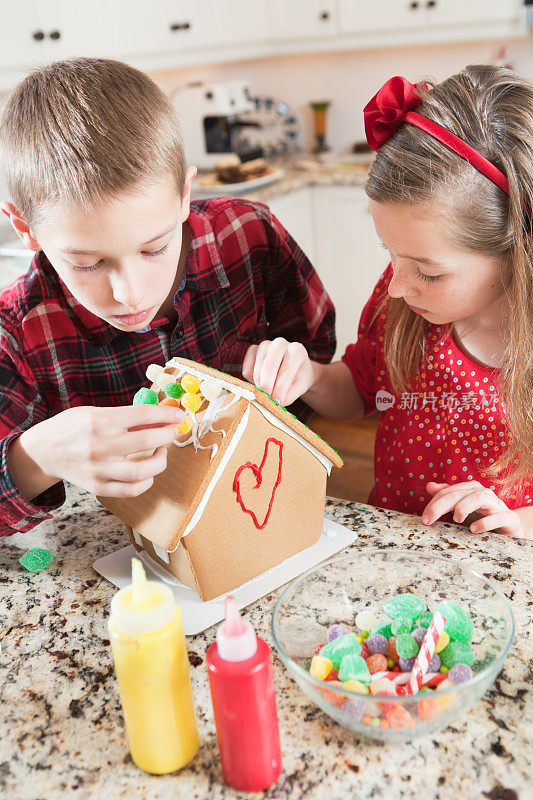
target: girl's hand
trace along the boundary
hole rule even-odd
[[[453,518],[455,522],[462,523],[471,514],[475,514],[478,519],[469,525],[470,531],[477,533],[491,531],[496,531],[514,537],[524,537],[524,532],[519,515],[514,511],[509,509],[505,504],[494,492],[477,481],[472,480],[451,485],[447,483],[427,482],[426,489],[433,497],[422,512],[422,523],[431,524],[447,513],[454,511]]]
[[[245,356],[242,369],[243,375],[247,380],[266,392],[283,406],[289,405],[308,390],[313,385],[315,378],[313,365],[303,344],[296,342],[291,343],[280,337],[272,341],[265,340],[258,345],[252,345],[248,350]]]

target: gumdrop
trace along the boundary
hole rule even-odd
[[[53,557],[53,553],[47,549],[37,548],[32,548],[25,552],[18,560],[21,565],[30,572],[35,573],[41,572],[49,566]]]
[[[365,700],[358,698],[346,698],[342,706],[342,710],[351,718],[357,721],[361,720],[363,716],[365,707]]]
[[[438,654],[434,653],[429,663],[427,673],[435,673],[439,672],[441,665],[441,660]]]
[[[450,638],[447,632],[443,631],[438,640],[436,644],[435,652],[439,653],[450,643]]]
[[[403,672],[411,672],[412,669],[416,660],[416,656],[412,656],[414,657],[407,658],[400,657],[399,662],[400,670]]]
[[[417,655],[419,647],[416,641],[411,634],[402,634],[396,638],[396,647],[398,654],[401,658],[410,658]]]
[[[413,727],[415,723],[414,719],[407,709],[400,705],[398,705],[388,710],[386,718],[390,728],[398,728]]]
[[[431,612],[426,612],[419,618],[417,622],[420,627],[427,629],[432,621],[433,615]]]
[[[436,610],[441,612],[446,618],[445,630],[449,635],[452,641],[471,642],[474,627],[473,622],[466,612],[457,604],[450,601],[444,600],[437,605]]]
[[[158,404],[158,397],[157,393],[153,390],[147,387],[143,387],[138,390],[134,396],[133,401],[133,405],[151,404],[155,405]]]
[[[440,715],[442,709],[438,701],[434,697],[418,700],[417,707],[417,712],[419,717],[422,721],[427,722],[435,718]]]
[[[441,651],[440,656],[442,664],[450,670],[454,666],[459,663],[463,663],[471,667],[475,660],[475,658],[471,647],[468,643],[456,641],[452,641]]]
[[[396,637],[391,637],[388,641],[388,657],[394,661],[398,663],[399,655],[397,650],[396,641]]]
[[[355,618],[355,624],[358,629],[364,631],[370,631],[379,620],[379,615],[371,608],[365,608],[358,613]]]
[[[342,682],[353,680],[355,680],[368,683],[370,679],[370,673],[366,661],[358,655],[348,654],[343,657],[341,663],[339,670],[339,680]]]
[[[386,639],[390,638],[392,634],[391,629],[391,620],[389,619],[387,620],[381,620],[376,623],[372,628],[370,632],[372,636],[372,634],[379,634],[384,635]]]
[[[175,383],[169,383],[165,388],[165,392],[168,397],[179,400],[185,393],[185,389],[179,383],[173,382]]]
[[[411,634],[419,646],[420,647],[425,637],[426,633],[426,629],[422,627],[418,627]]]
[[[357,680],[350,680],[343,683],[343,687],[348,690],[354,692],[361,694],[368,694],[368,689],[364,684]]]
[[[388,650],[388,643],[387,639],[384,635],[380,634],[371,634],[367,640],[367,645],[368,649],[372,654],[376,653],[387,654]]]
[[[392,635],[397,636],[402,634],[411,633],[411,623],[407,618],[403,617],[398,617],[394,619],[391,625],[391,631]]]
[[[339,669],[343,657],[349,654],[354,655],[359,655],[362,648],[354,633],[350,633],[339,636],[323,647],[320,653],[323,656],[330,659],[335,669]]]
[[[332,663],[329,659],[319,655],[315,655],[312,659],[309,671],[312,677],[323,680],[327,678],[332,669]]]
[[[386,601],[383,605],[383,609],[387,615],[393,619],[400,617],[404,617],[413,622],[421,616],[426,610],[426,604],[412,593],[409,592],[396,595],[392,598]]]
[[[449,680],[455,685],[461,683],[470,679],[473,677],[473,672],[470,666],[467,664],[459,662],[454,665],[449,671]]]
[[[387,658],[382,653],[377,653],[370,656],[366,659],[366,664],[371,674],[387,670],[388,668]]]
[[[332,641],[336,638],[340,636],[345,634],[350,633],[348,626],[344,624],[335,623],[330,626],[327,630],[326,635],[326,640],[328,643]]]

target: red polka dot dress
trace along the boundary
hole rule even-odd
[[[499,493],[493,478],[483,473],[483,467],[494,462],[507,446],[507,429],[499,398],[499,370],[473,361],[460,347],[446,327],[427,323],[425,354],[411,391],[403,393],[401,397],[394,396],[384,357],[385,311],[373,321],[376,310],[386,294],[392,271],[390,265],[378,282],[361,315],[358,340],[347,347],[343,360],[349,368],[364,402],[365,416],[380,410],[374,453],[375,483],[368,500],[369,504],[420,515],[431,498],[424,488],[428,481],[456,483],[474,479]],[[525,485],[505,496],[505,501],[510,509],[533,504],[533,478]],[[443,520],[452,521],[449,514]]]

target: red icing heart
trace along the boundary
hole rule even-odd
[[[233,485],[233,489],[237,495],[237,500],[240,504],[244,512],[251,515],[256,528],[261,529],[265,527],[271,514],[275,493],[277,488],[281,482],[283,443],[273,438],[266,439],[264,455],[260,465],[255,464],[249,461],[239,467],[235,474]],[[268,449],[271,442],[278,446],[278,471],[277,476],[272,488],[272,492],[267,512],[261,525],[255,513],[251,509],[247,508],[241,494],[239,478],[242,472],[247,469],[251,469],[256,477],[256,483],[255,490],[261,486],[263,478],[262,472],[268,455]]]

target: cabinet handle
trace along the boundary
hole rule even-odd
[[[437,3],[437,0],[427,0],[426,5],[427,8],[432,8],[436,7]]]
[[[61,34],[60,31],[56,30],[54,30],[49,34],[49,38],[53,40],[58,40],[61,38]]]
[[[45,35],[42,30],[36,30],[32,35],[33,39],[37,41],[41,41],[44,39]]]
[[[187,21],[188,22],[180,23],[171,23],[170,26],[170,30],[173,32],[184,30],[190,30],[191,26],[191,23]]]
[[[419,7],[419,3],[418,0],[414,0],[410,3],[409,7],[411,10],[415,10]]]
[[[330,16],[330,15],[329,11],[324,11],[320,13],[319,18],[321,21],[325,21],[329,20]]]

